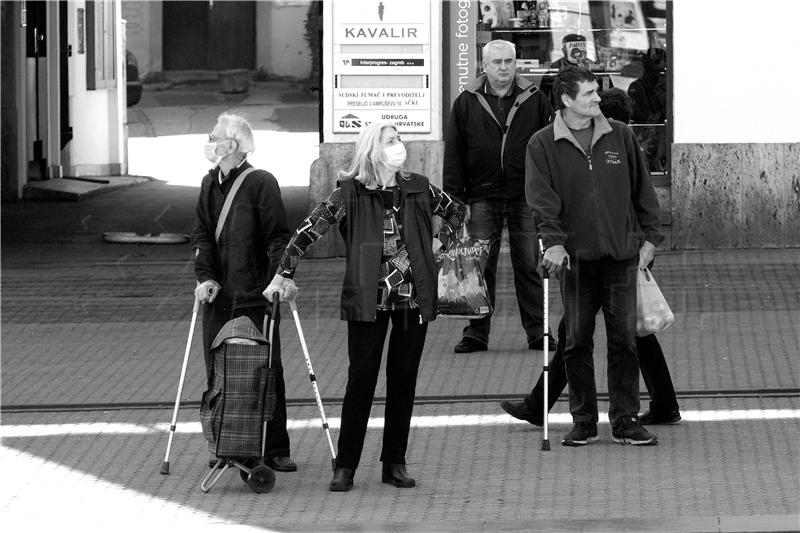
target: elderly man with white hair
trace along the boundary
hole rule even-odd
[[[537,270],[538,256],[537,230],[529,207],[525,201],[525,149],[530,138],[534,133],[548,124],[552,111],[548,98],[532,83],[516,74],[516,50],[513,43],[498,39],[484,45],[482,62],[484,73],[470,83],[454,102],[446,131],[443,172],[444,191],[467,204],[466,224],[472,238],[490,240],[490,250],[484,274],[493,307],[495,303],[497,268],[503,228],[508,227],[510,255],[521,322],[529,349],[542,350],[546,341],[542,302],[543,286],[541,275]],[[456,354],[488,350],[491,316],[469,320],[455,349]],[[555,344],[550,342],[550,349],[555,350]],[[513,347],[502,346],[503,351]]]
[[[271,173],[253,168],[247,160],[247,155],[255,150],[252,130],[244,117],[223,112],[210,134],[204,148],[204,155],[214,165],[203,178],[196,210],[196,222],[193,234],[193,247],[195,256],[196,296],[203,304],[203,336],[206,368],[209,390],[213,381],[213,359],[210,345],[226,321],[247,315],[260,329],[268,303],[262,294],[275,273],[290,234],[278,183]],[[286,423],[285,387],[280,355],[279,317],[273,317],[275,325],[272,342],[273,365],[277,371],[277,401],[273,418],[267,425],[266,463],[277,471],[294,471],[298,468],[290,458],[289,439]]]

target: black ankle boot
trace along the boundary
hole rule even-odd
[[[382,470],[382,482],[394,485],[396,487],[407,488],[415,486],[415,480],[408,475],[405,464],[391,463],[384,463]]]
[[[349,491],[353,485],[354,469],[346,467],[336,466],[334,472],[334,474],[329,486],[329,490],[339,492]]]

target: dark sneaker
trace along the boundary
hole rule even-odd
[[[456,353],[469,353],[481,351],[487,351],[488,345],[470,337],[465,337],[455,346],[454,351]]]
[[[544,425],[543,418],[543,413],[538,413],[538,417],[534,411],[530,409],[524,400],[522,401],[514,402],[505,400],[500,402],[500,406],[503,410],[514,418],[528,422],[533,425],[540,427]]]
[[[529,349],[534,350],[544,350],[544,337],[540,337],[540,338],[534,341],[529,341],[528,344]],[[557,348],[557,344],[552,338],[548,337],[548,351],[555,351]]]
[[[585,422],[577,422],[574,423],[571,431],[566,435],[562,441],[562,445],[567,446],[582,446],[587,445],[594,441],[598,440],[597,423]]]
[[[653,412],[648,410],[639,417],[639,423],[643,425],[661,425],[676,424],[681,420],[681,416],[679,410],[677,410],[665,413]]]
[[[645,428],[640,425],[638,417],[633,415],[618,418],[613,424],[612,433],[612,437],[613,441],[621,444],[644,445],[654,445],[658,443],[657,436],[648,432]]]

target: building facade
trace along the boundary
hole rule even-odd
[[[48,1],[2,2],[2,42],[0,47],[2,59],[2,195],[4,200],[21,198],[28,181],[77,176],[117,175],[126,173],[124,22],[121,17],[121,1]]]
[[[669,249],[780,247],[800,247],[800,135],[792,126],[800,116],[794,106],[783,106],[774,114],[762,102],[767,85],[786,90],[794,85],[783,52],[793,47],[791,23],[800,16],[800,8],[769,0],[755,8],[750,3],[713,0],[701,2],[586,0],[490,1],[460,0],[433,2],[386,0],[353,6],[345,2],[325,3],[324,63],[330,70],[323,78],[325,118],[319,159],[312,168],[311,197],[315,202],[325,197],[335,184],[335,171],[347,162],[354,130],[343,126],[362,126],[376,115],[369,107],[389,103],[377,117],[399,116],[401,134],[408,142],[411,167],[441,184],[442,127],[453,100],[480,71],[481,46],[492,39],[505,39],[516,43],[518,72],[546,91],[565,53],[578,53],[597,76],[601,89],[618,88],[634,98],[632,125],[645,153],[661,206],[661,219],[668,239],[662,245]],[[441,44],[432,36],[427,71],[413,61],[426,42],[409,42],[408,28],[423,27],[415,35],[440,34]],[[417,108],[385,96],[420,93]],[[566,35],[580,35],[583,40],[562,45]],[[341,245],[330,243],[328,253],[338,253]],[[428,121],[432,127],[419,129],[420,122]],[[433,21],[429,32],[423,28],[427,20]],[[429,75],[422,83],[414,78]]]
[[[444,127],[452,101],[480,71],[480,47],[491,39],[507,39],[517,45],[517,71],[545,89],[564,53],[563,38],[571,33],[583,36],[582,44],[568,47],[568,53],[580,53],[596,73],[603,88],[617,87],[629,93],[634,83],[648,82],[643,103],[652,112],[635,115],[632,126],[646,151],[661,204],[668,248],[800,247],[800,136],[794,126],[800,119],[798,107],[781,102],[794,84],[784,51],[793,49],[792,22],[800,18],[800,6],[775,0],[762,0],[757,10],[751,3],[714,0],[699,2],[587,0],[505,1],[447,0],[384,0],[362,2],[328,1],[322,3],[321,67],[317,84],[321,89],[320,157],[310,168],[309,189],[312,202],[325,198],[335,184],[337,171],[347,164],[357,130],[371,120],[391,120],[398,123],[409,150],[408,167],[441,184]],[[2,199],[20,199],[29,180],[126,174],[125,49],[137,56],[141,77],[162,72],[209,72],[234,68],[281,78],[304,79],[312,70],[312,54],[303,27],[316,2],[291,0],[226,2],[121,1],[59,1],[1,2],[2,114]],[[319,256],[339,253],[336,241],[316,246]]]

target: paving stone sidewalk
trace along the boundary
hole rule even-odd
[[[661,336],[685,419],[680,425],[653,428],[662,441],[657,447],[640,449],[612,444],[608,423],[600,424],[601,442],[575,451],[558,444],[570,425],[565,400],[557,404],[550,429],[552,452],[539,451],[542,431],[504,415],[496,402],[526,393],[541,369],[541,352],[527,350],[516,309],[508,253],[501,255],[498,301],[489,352],[453,354],[463,321],[443,318],[432,323],[420,373],[408,461],[420,487],[403,491],[380,483],[378,462],[382,402],[377,402],[354,492],[342,495],[329,494],[330,455],[319,422],[292,317],[285,312],[282,327],[293,454],[302,469],[296,474],[279,474],[274,492],[256,496],[231,472],[207,495],[197,489],[207,458],[196,415],[203,380],[198,331],[183,397],[190,405],[181,411],[171,476],[159,476],[191,312],[193,280],[189,246],[115,245],[102,242],[101,232],[146,227],[157,219],[162,231],[189,231],[194,192],[150,182],[73,203],[30,203],[2,207],[2,416],[0,453],[6,481],[0,485],[0,514],[20,531],[73,526],[89,531],[235,528],[251,531],[800,531],[800,383],[800,250],[693,251],[660,253],[654,272],[676,315],[676,323]],[[342,259],[306,261],[298,271],[299,311],[335,438],[346,376],[346,331],[337,314]],[[605,337],[599,320],[596,342],[598,389],[605,391]],[[553,327],[562,309],[553,286]],[[385,395],[385,381],[380,379],[376,395]]]

